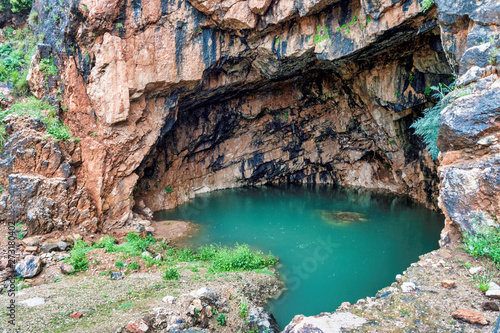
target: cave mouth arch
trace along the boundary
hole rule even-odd
[[[399,30],[391,31],[384,39],[384,47],[368,47],[335,61],[317,59],[314,53],[306,53],[297,59],[287,59],[284,72],[267,78],[262,72],[258,75],[249,58],[220,61],[205,71],[203,80],[196,89],[178,90],[175,111],[171,112],[155,145],[136,171],[139,177],[134,195],[136,212],[147,206],[153,211],[170,208],[194,198],[198,194],[220,189],[271,183],[317,183],[373,189],[407,195],[433,209],[437,209],[438,181],[436,167],[420,138],[414,135],[410,126],[432,102],[429,98],[429,86],[441,83],[449,83],[452,73],[441,45],[438,26],[419,34],[403,33]],[[262,60],[259,69],[268,67],[276,70],[274,62]]]

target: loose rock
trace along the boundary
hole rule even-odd
[[[410,282],[406,282],[402,284],[401,288],[404,293],[408,293],[416,290],[416,285],[414,283]]]
[[[466,309],[460,309],[452,313],[452,317],[456,319],[465,321],[472,324],[488,325],[488,322],[482,314],[478,312],[472,310]]]
[[[34,297],[20,302],[18,303],[23,304],[29,307],[32,307],[42,305],[45,303],[45,299],[40,297]]]
[[[65,242],[64,241],[60,241],[58,244],[58,248],[62,251],[66,251],[69,245]]]
[[[164,302],[169,304],[173,304],[177,298],[173,296],[166,296],[161,300]]]
[[[126,327],[126,331],[132,333],[145,333],[149,331],[149,327],[145,321],[143,320],[141,320],[137,322],[130,322]]]
[[[15,270],[17,274],[24,278],[30,278],[35,276],[40,273],[40,272],[42,268],[42,263],[40,257],[31,255],[28,255],[21,261],[16,264],[15,269]]]
[[[66,263],[62,263],[59,267],[62,273],[65,274],[70,274],[74,273],[74,267],[71,265]]]
[[[481,306],[484,311],[499,311],[499,307],[497,303],[490,301],[486,301],[488,302],[484,302]]]
[[[490,290],[486,291],[485,295],[488,297],[490,297],[496,299],[500,299],[500,290],[497,290],[493,289],[495,290]]]
[[[456,282],[453,280],[445,280],[441,281],[441,284],[444,288],[451,289],[456,287]]]
[[[111,274],[111,279],[114,280],[119,280],[124,278],[124,276],[123,272],[116,272]]]
[[[74,319],[78,319],[82,317],[83,315],[83,313],[78,311],[79,312],[75,312],[71,314],[70,313],[70,317]]]

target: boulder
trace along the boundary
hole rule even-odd
[[[31,278],[39,274],[42,269],[42,262],[39,256],[28,255],[22,260],[15,265],[15,270],[17,274],[24,278]]]
[[[316,316],[306,317],[303,315],[297,315],[293,318],[292,322],[287,325],[283,331],[283,333],[304,333],[317,332],[340,333],[350,329],[355,329],[366,323],[365,319],[348,312],[343,312],[341,313],[323,313]]]
[[[250,307],[248,314],[248,322],[247,326],[251,331],[258,332],[278,333],[281,331],[277,322],[273,315],[265,310],[261,307]]]

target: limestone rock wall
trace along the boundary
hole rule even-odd
[[[121,228],[132,219],[132,209],[147,206],[155,210],[174,206],[201,192],[227,187],[285,181],[320,182],[379,189],[407,195],[435,208],[438,182],[435,165],[417,137],[412,136],[409,126],[429,103],[428,86],[449,80],[451,72],[441,45],[435,9],[422,14],[419,1],[255,1],[211,2],[178,0],[162,1],[75,1],[36,0],[33,8],[38,14],[37,32],[45,37],[37,54],[51,50],[60,69],[61,103],[70,108],[62,116],[80,142],[82,162],[77,168],[78,184],[86,189],[105,228]],[[40,82],[34,69],[29,82]]]
[[[441,0],[437,1],[439,22],[442,32],[443,42],[451,62],[457,65],[458,75],[459,98],[454,99],[441,113],[438,146],[441,151],[439,173],[441,180],[439,204],[446,216],[446,226],[442,233],[441,245],[458,237],[463,231],[474,232],[488,226],[499,226],[500,204],[500,69],[500,3],[496,1],[484,1],[480,3],[465,1],[450,2]]]

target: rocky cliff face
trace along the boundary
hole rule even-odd
[[[34,60],[30,75],[31,90],[38,96],[62,94],[62,104],[69,108],[62,116],[80,141],[81,161],[75,168],[76,184],[87,191],[98,221],[94,227],[121,228],[146,207],[156,210],[172,207],[201,193],[222,188],[272,182],[315,182],[384,190],[399,194],[407,194],[431,207],[436,207],[439,181],[435,164],[409,126],[433,102],[429,96],[430,86],[450,82],[451,74],[467,48],[465,40],[475,20],[438,3],[439,17],[435,6],[423,14],[419,1],[324,1],[233,1],[219,2],[187,0],[153,1],[71,1],[36,0],[33,9],[38,15],[36,30],[42,37],[36,60],[52,54],[60,69],[58,82],[51,85],[41,84],[44,76]],[[494,17],[489,19],[488,29],[495,30]]]
[[[441,180],[439,204],[446,216],[446,226],[442,233],[441,245],[458,236],[464,231],[475,232],[487,226],[498,226],[500,213],[500,81],[499,73],[500,29],[500,4],[496,1],[486,1],[479,3],[464,1],[450,2],[441,0],[437,2],[439,23],[442,31],[443,43],[452,61],[458,64],[459,74],[456,85],[460,96],[442,110],[439,125],[438,147],[441,151],[439,172]]]

